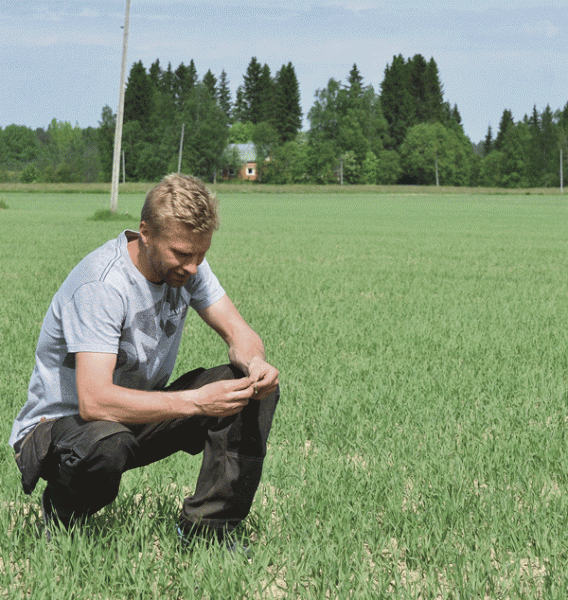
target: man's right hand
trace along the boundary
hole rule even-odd
[[[224,380],[207,384],[200,388],[181,393],[188,394],[190,401],[194,403],[197,413],[203,416],[220,417],[226,417],[238,413],[246,406],[253,395],[254,391],[254,382],[248,377],[234,380]]]

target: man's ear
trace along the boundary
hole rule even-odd
[[[139,232],[141,241],[144,246],[146,246],[149,238],[151,234],[151,232],[150,228],[145,221],[141,221],[139,227]]]

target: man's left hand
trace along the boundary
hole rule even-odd
[[[248,372],[248,376],[252,381],[254,385],[254,392],[252,399],[257,400],[261,400],[265,398],[275,391],[279,382],[279,371],[259,356],[254,356],[249,362],[247,368]]]

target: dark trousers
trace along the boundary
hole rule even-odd
[[[251,400],[241,412],[226,418],[198,417],[171,420],[148,425],[127,425],[103,421],[84,422],[78,415],[61,418],[52,425],[50,449],[41,473],[48,482],[47,498],[63,524],[94,514],[117,497],[122,474],[128,470],[153,463],[181,450],[194,455],[203,452],[202,466],[193,495],[185,499],[180,519],[181,527],[188,532],[195,528],[212,528],[216,531],[230,531],[247,516],[260,481],[269,432],[279,395],[278,391],[262,401]],[[184,375],[169,386],[168,390],[196,389],[210,382],[243,377],[243,373],[231,364],[208,369],[198,369]]]

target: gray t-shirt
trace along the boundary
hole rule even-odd
[[[113,377],[114,384],[127,388],[145,390],[159,389],[165,386],[173,370],[188,308],[203,310],[224,296],[224,291],[205,259],[198,268],[197,273],[184,287],[174,288],[164,284],[157,285],[147,280],[131,261],[127,248],[127,242],[138,237],[137,232],[125,231],[87,256],[73,269],[52,300],[41,329],[35,357],[35,365],[29,385],[27,401],[14,423],[9,442],[12,446],[26,435],[42,418],[51,419],[79,413],[75,374],[75,352],[96,352],[117,354],[117,362]]]

